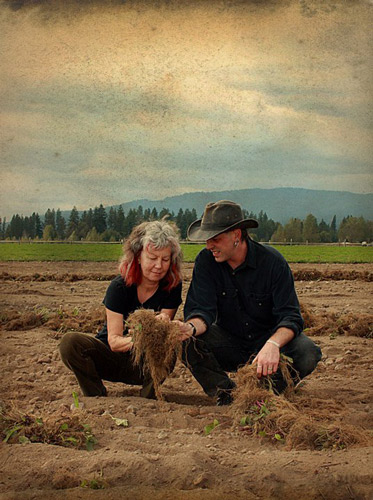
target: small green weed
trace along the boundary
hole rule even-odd
[[[218,420],[216,419],[214,419],[213,422],[205,426],[204,431],[204,432],[206,436],[210,434],[216,427],[220,425]]]
[[[85,488],[87,488],[95,490],[104,489],[109,487],[109,483],[104,479],[103,475],[103,471],[101,470],[98,475],[98,477],[94,477],[93,479],[89,480],[83,480],[80,485],[80,487]]]

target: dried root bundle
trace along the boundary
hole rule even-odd
[[[303,397],[297,403],[294,397],[292,402],[284,397],[294,395],[294,386],[290,385],[286,394],[277,397],[271,389],[271,382],[269,378],[259,380],[256,375],[256,367],[248,363],[237,372],[236,382],[237,386],[234,392],[234,398],[231,410],[235,417],[239,416],[242,430],[250,434],[268,438],[274,441],[283,441],[289,449],[321,449],[325,448],[342,449],[353,444],[366,445],[371,441],[367,433],[347,425],[342,425],[331,422],[325,426],[318,422],[317,405],[307,404]],[[289,364],[287,360],[281,360],[280,366],[283,376],[286,380],[290,377]]]
[[[179,340],[179,331],[177,326],[171,322],[166,322],[156,318],[154,311],[145,309],[138,309],[127,318],[127,323],[132,332],[132,337],[134,345],[133,351],[134,363],[142,367],[144,374],[149,374],[154,382],[154,386],[157,399],[162,399],[160,385],[172,371],[176,360],[176,356],[180,353],[181,348],[181,344]]]

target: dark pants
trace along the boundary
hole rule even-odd
[[[194,339],[183,341],[183,360],[208,396],[215,396],[222,390],[231,390],[235,385],[226,372],[235,372],[239,367],[244,365],[261,350],[266,340],[255,343],[245,344],[243,340],[233,336],[215,324],[212,324],[208,331]],[[294,379],[302,379],[314,370],[321,358],[321,349],[309,338],[301,333],[281,349],[281,353],[293,359],[293,366],[297,373],[294,372]],[[286,389],[286,384],[279,370],[273,377],[274,390],[279,393]]]
[[[67,367],[74,372],[80,387],[85,396],[106,396],[106,389],[102,381],[103,380],[143,386],[140,392],[141,397],[151,398],[155,397],[153,382],[150,376],[144,376],[140,367],[133,364],[131,352],[113,352],[106,344],[92,336],[83,333],[69,332],[62,337],[60,345],[60,352],[62,360]]]

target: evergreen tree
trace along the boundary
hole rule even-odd
[[[115,208],[113,207],[112,206],[109,210],[108,218],[107,221],[107,225],[108,229],[114,229],[115,231],[116,226],[117,212]]]
[[[99,207],[95,207],[93,213],[93,225],[96,229],[99,234],[104,232],[106,230],[107,226],[106,221],[107,215],[105,210],[102,204],[101,203]]]
[[[69,218],[68,223],[66,234],[69,240],[72,240],[72,236],[74,232],[74,237],[77,238],[77,233],[80,217],[79,219],[79,214],[77,208],[76,209],[75,205],[71,211]]]
[[[115,225],[115,230],[121,237],[124,235],[125,225],[125,217],[122,205],[120,205],[117,211],[117,213]]]
[[[322,219],[318,226],[319,236],[320,236],[320,240],[322,243],[326,243],[331,242],[331,238],[330,229],[329,225]]]
[[[56,228],[55,211],[54,209],[51,210],[48,208],[44,218],[44,226],[51,225],[54,229]]]
[[[148,207],[148,209],[145,209],[144,214],[144,221],[149,221],[151,217],[151,211]]]
[[[13,215],[9,225],[8,228],[7,235],[8,233],[10,238],[21,239],[23,232],[23,217],[19,216],[19,214],[14,214],[16,215]]]
[[[150,219],[153,220],[157,220],[158,218],[158,213],[155,207],[153,207],[153,208],[150,215]]]
[[[338,240],[337,228],[336,215],[334,215],[330,225],[330,233],[331,241],[333,242],[337,242]]]
[[[139,205],[137,210],[136,219],[137,220],[136,224],[139,224],[144,221],[144,216],[143,207],[140,205]]]
[[[42,238],[43,231],[42,226],[42,225],[39,214],[38,213],[34,213],[33,216],[35,216],[34,221],[35,219],[35,237],[39,239]]]
[[[124,237],[128,237],[132,230],[137,224],[137,211],[134,209],[130,209],[128,213],[126,218],[125,218],[123,235]]]
[[[57,209],[56,214],[56,236],[58,240],[64,240],[66,235],[66,222],[64,218],[61,213],[61,209]]]

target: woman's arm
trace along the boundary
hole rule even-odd
[[[112,311],[106,308],[107,327],[108,333],[108,342],[110,347],[113,352],[126,352],[130,350],[133,345],[131,337],[123,337],[123,315]]]

